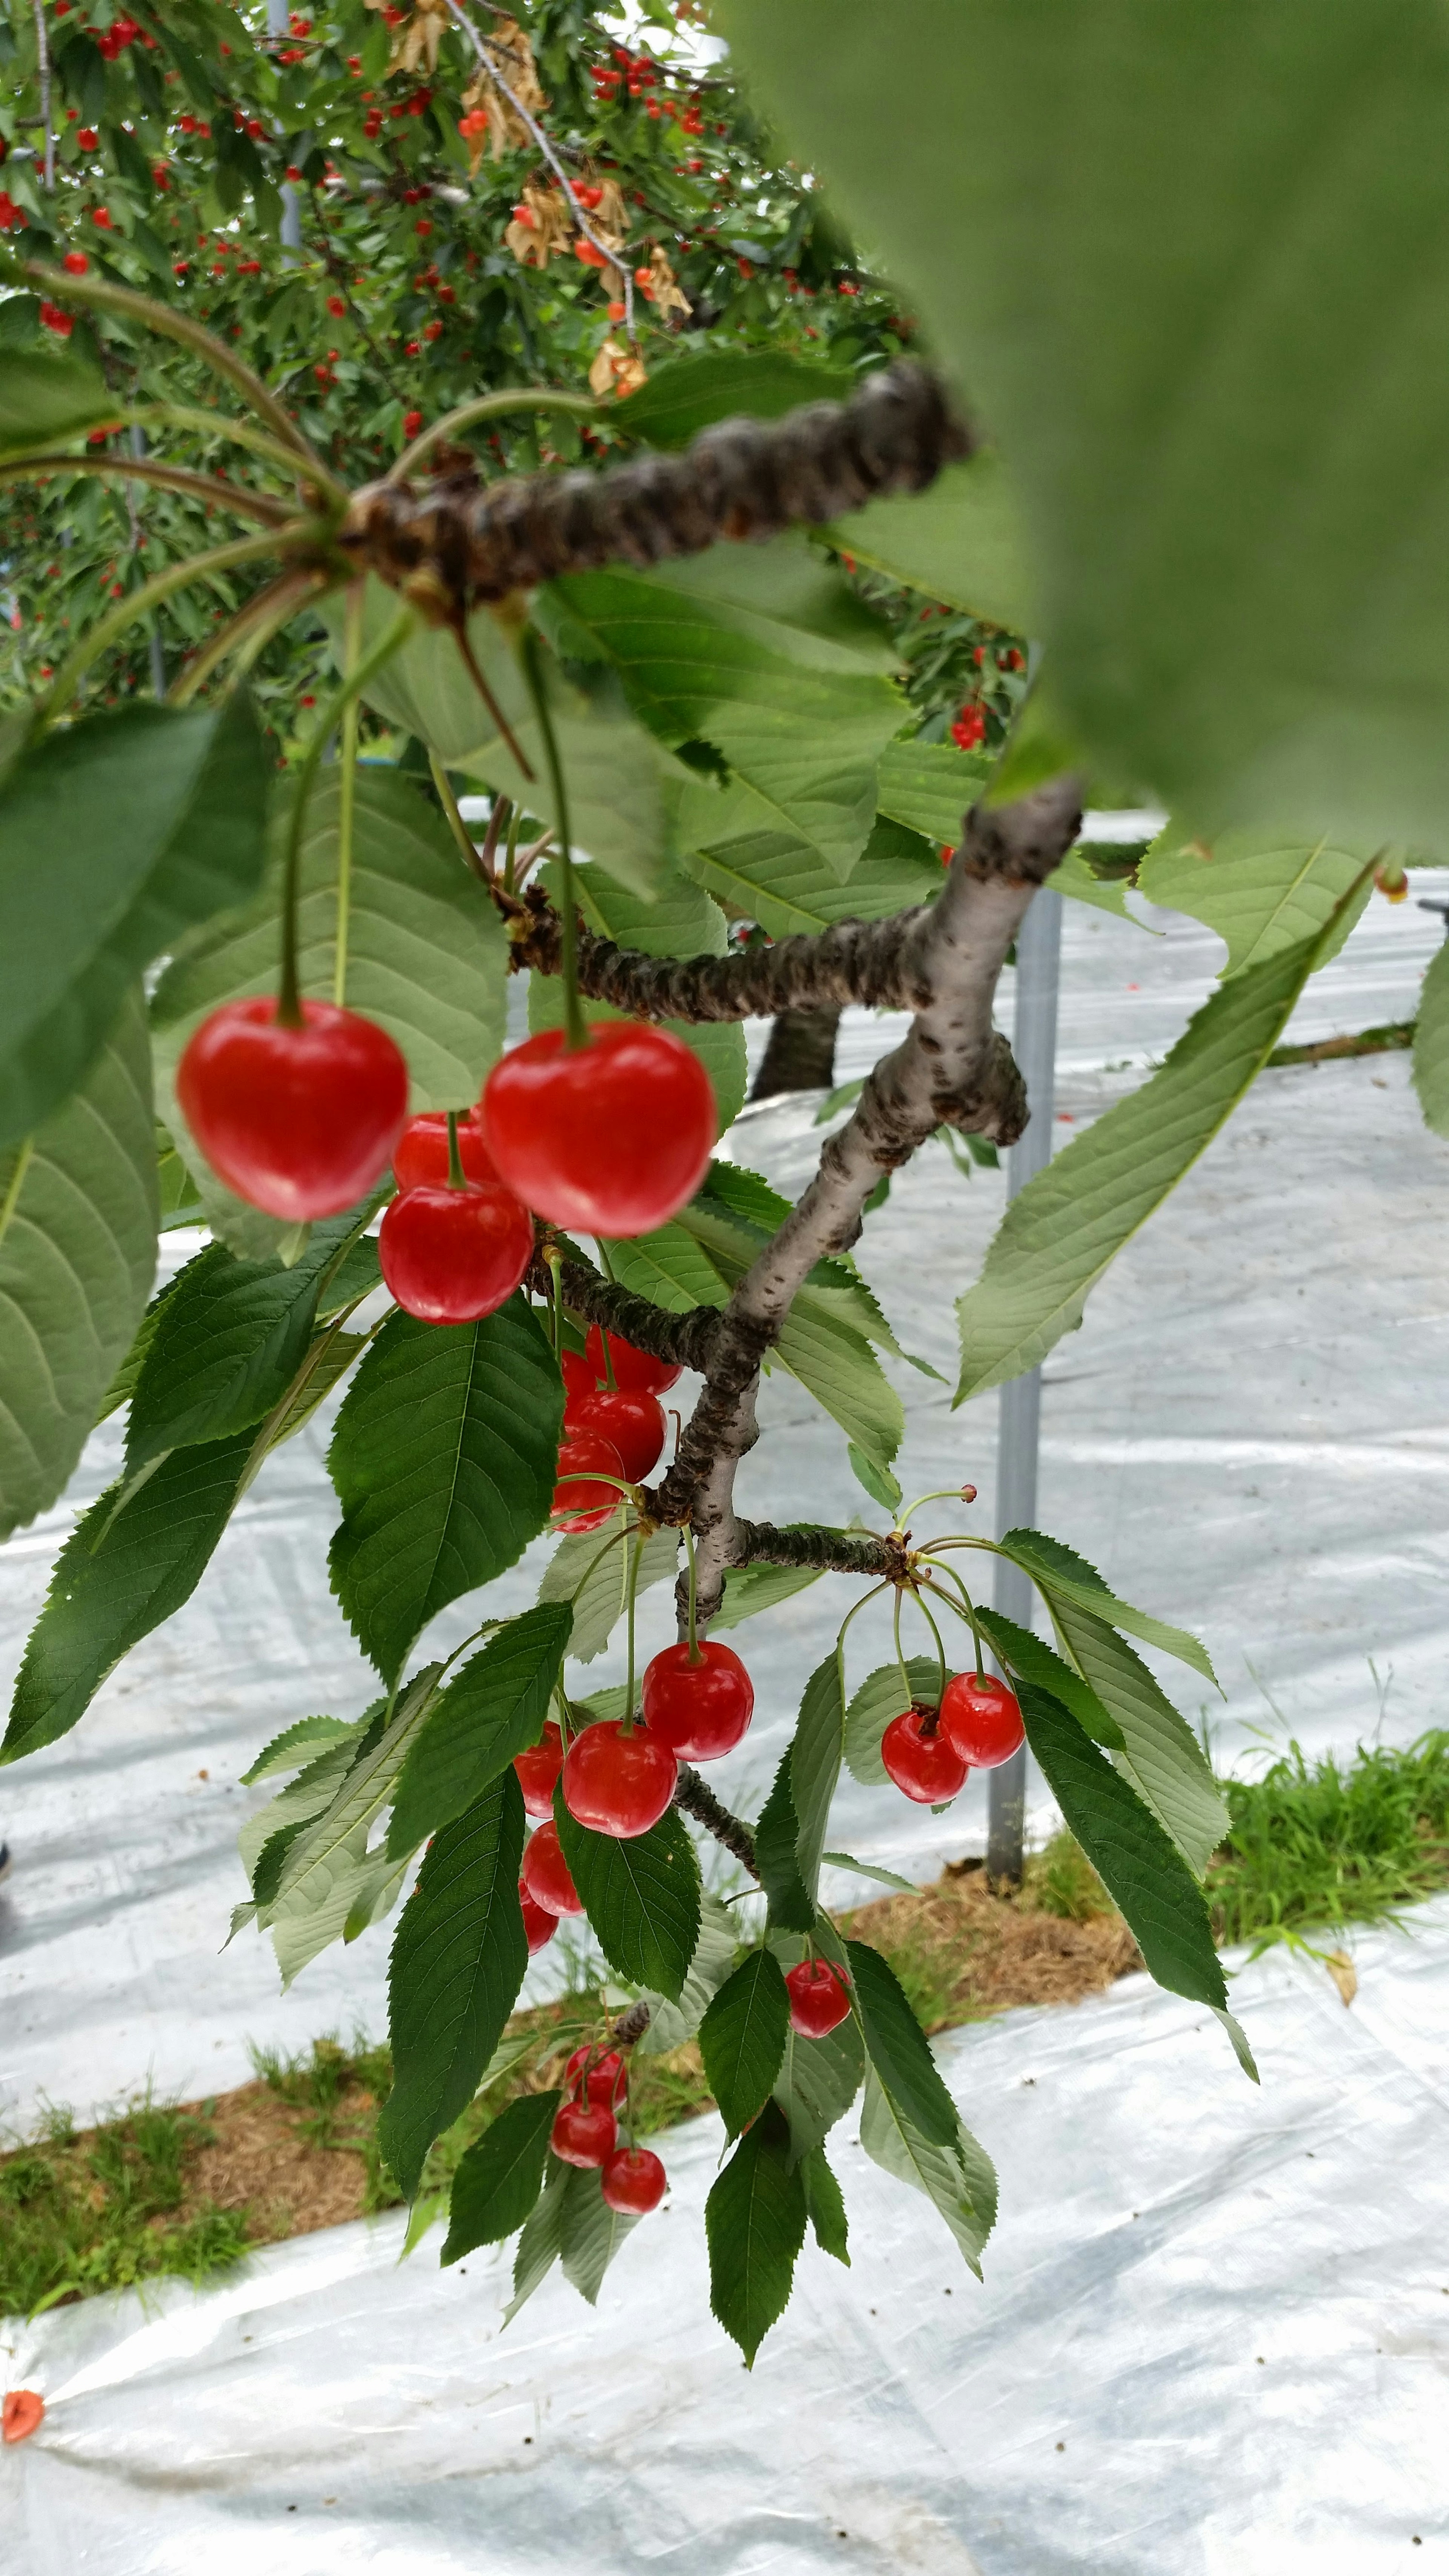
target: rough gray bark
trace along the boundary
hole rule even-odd
[[[818,1089],[829,1090],[833,1084],[836,1041],[842,1006],[837,1004],[800,1009],[788,1008],[775,1019],[765,1053],[751,1091],[752,1099],[761,1101],[784,1094]]]

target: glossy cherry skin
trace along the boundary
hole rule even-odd
[[[849,1991],[839,1971],[831,1963],[817,1956],[803,1961],[786,1973],[785,1982],[788,1992],[791,2027],[799,2034],[814,2038],[824,2037],[849,2015],[850,2007]]]
[[[543,1820],[553,1817],[553,1791],[562,1768],[564,1750],[560,1727],[554,1719],[546,1722],[541,1742],[515,1758],[513,1765],[522,1790],[525,1809],[529,1816]]]
[[[565,2067],[565,2088],[572,2099],[585,2098],[594,2105],[616,2111],[627,2091],[627,2071],[622,2056],[615,2050],[600,2052],[585,2046],[573,2051]]]
[[[595,1432],[611,1443],[619,1456],[625,1477],[636,1483],[649,1475],[660,1459],[668,1432],[665,1417],[657,1398],[647,1393],[595,1389],[584,1395],[568,1395],[565,1412],[565,1432],[571,1436],[577,1431]]]
[[[659,2205],[667,2185],[666,2171],[659,2157],[647,2149],[632,2148],[618,2150],[608,2158],[603,2167],[601,2182],[602,2197],[607,2205],[616,2211],[638,2215],[648,2214]]]
[[[937,1710],[919,1703],[890,1722],[881,1740],[881,1759],[890,1778],[907,1796],[918,1803],[939,1804],[953,1799],[965,1783],[968,1765],[937,1725]]]
[[[1025,1742],[1025,1730],[1018,1699],[1004,1682],[992,1676],[963,1673],[950,1678],[940,1706],[940,1728],[963,1760],[973,1767],[992,1768],[1008,1760]]]
[[[566,1392],[566,1403],[571,1405],[575,1400],[583,1400],[597,1391],[593,1370],[584,1355],[566,1348],[559,1353],[559,1364]]]
[[[555,2116],[551,2132],[551,2144],[555,2155],[568,2164],[583,2168],[600,2168],[613,2153],[617,2142],[617,2124],[613,2115],[607,2108],[591,2104],[566,2103]]]
[[[408,1120],[393,1155],[393,1169],[400,1193],[428,1183],[446,1184],[449,1172],[448,1121],[447,1113],[425,1113]],[[480,1116],[476,1108],[458,1116],[457,1129],[460,1159],[466,1180],[481,1184],[498,1184],[499,1177],[487,1148]]]
[[[562,1790],[567,1808],[579,1823],[622,1840],[647,1832],[670,1806],[679,1768],[674,1753],[637,1722],[627,1735],[621,1721],[603,1721],[586,1727],[572,1742],[563,1767]]]
[[[529,1895],[522,1879],[519,1880],[519,1894],[525,1932],[530,1956],[534,1955],[552,1939],[558,1928],[558,1915],[539,1904]]]
[[[560,1445],[551,1514],[554,1526],[568,1533],[598,1528],[610,1517],[623,1499],[617,1485],[598,1481],[602,1475],[623,1479],[623,1464],[611,1442],[593,1430],[574,1432],[566,1429]]]
[[[303,1026],[279,1025],[274,998],[258,997],[226,1004],[198,1026],[181,1057],[176,1092],[187,1125],[217,1176],[243,1199],[292,1224],[342,1212],[354,1205],[385,1171],[407,1115],[408,1073],[402,1054],[385,1031],[356,1013],[314,1000],[302,1002]]]
[[[665,1648],[647,1665],[642,1682],[642,1709],[647,1727],[678,1756],[692,1760],[714,1759],[728,1752],[742,1739],[750,1723],[754,1704],[753,1683],[739,1656],[726,1645],[708,1639],[697,1648],[699,1660],[691,1664],[688,1642]]]
[[[555,1823],[549,1822],[540,1825],[524,1849],[520,1886],[534,1904],[557,1916],[582,1913],[583,1908],[561,1847]]]
[[[512,1193],[497,1183],[451,1188],[444,1182],[418,1185],[393,1200],[384,1215],[377,1245],[383,1279],[399,1305],[415,1317],[438,1325],[470,1322],[497,1311],[520,1285],[534,1253],[534,1226],[528,1213]]]
[[[612,1365],[615,1386],[622,1391],[660,1395],[674,1385],[682,1374],[682,1366],[664,1362],[638,1350],[615,1332],[608,1336],[609,1358]],[[586,1340],[586,1357],[591,1367],[594,1381],[601,1384],[607,1381],[604,1347],[605,1336],[598,1325],[589,1328]]]
[[[671,1032],[629,1021],[592,1024],[584,1047],[570,1050],[563,1030],[546,1030],[505,1055],[489,1074],[482,1103],[487,1143],[503,1180],[535,1210],[557,1224],[597,1236],[626,1237],[651,1231],[669,1220],[691,1198],[707,1167],[718,1127],[712,1087],[699,1059]]]

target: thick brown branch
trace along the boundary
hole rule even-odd
[[[585,1265],[564,1256],[558,1266],[564,1301],[576,1312],[663,1362],[706,1372],[722,1317],[717,1309],[699,1306],[680,1314],[669,1312],[628,1290],[607,1281]],[[526,1283],[535,1295],[547,1299],[552,1295],[549,1271],[540,1252],[529,1270]]]
[[[655,957],[621,948],[578,923],[578,981],[583,994],[648,1020],[676,1019],[695,1024],[730,1022],[852,1002],[879,1008],[919,1008],[927,997],[920,984],[914,944],[933,907],[922,906],[872,924],[848,919],[819,934],[800,934],[719,956]],[[540,886],[521,899],[496,895],[509,923],[511,967],[555,975],[562,970],[562,924]]]
[[[710,427],[680,455],[651,454],[602,472],[548,473],[482,486],[471,471],[442,475],[422,494],[405,485],[374,483],[354,495],[340,540],[359,568],[368,567],[440,619],[564,575],[619,561],[642,565],[701,552],[720,539],[763,539],[800,524],[822,525],[882,494],[923,490],[946,464],[971,454],[974,441],[939,383],[924,369],[904,361],[872,375],[848,402],[804,405],[774,423],[739,418]]]
[[[905,1580],[910,1554],[903,1538],[888,1534],[846,1532],[823,1526],[801,1525],[782,1527],[735,1520],[731,1564],[736,1567],[757,1563],[840,1572],[889,1582]]]
[[[738,1860],[751,1876],[758,1878],[753,1835],[747,1825],[724,1806],[697,1771],[681,1762],[673,1803],[709,1831]]]

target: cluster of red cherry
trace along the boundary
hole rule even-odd
[[[566,1398],[554,1509],[555,1524],[567,1531],[587,1531],[605,1523],[619,1503],[618,1484],[603,1479],[638,1483],[654,1469],[664,1449],[667,1425],[660,1398],[679,1378],[682,1369],[642,1352],[615,1335],[604,1336],[597,1325],[588,1331],[585,1351],[560,1353]]]
[[[668,2181],[662,2161],[651,2150],[618,2145],[618,2112],[627,2095],[628,2073],[619,2051],[582,2046],[570,2056],[565,2071],[566,2100],[553,2120],[550,2145],[562,2162],[584,2169],[601,2169],[602,2197],[616,2211],[634,2215],[649,2214],[661,2201]]]
[[[881,1759],[890,1778],[912,1800],[933,1805],[948,1802],[961,1791],[970,1768],[993,1768],[1011,1758],[1026,1738],[1019,1702],[1008,1685],[992,1676],[976,1672],[955,1674],[947,1682],[938,1706],[918,1701],[890,1722],[881,1740]]]

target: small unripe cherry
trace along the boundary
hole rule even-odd
[[[558,1927],[558,1915],[534,1901],[520,1877],[519,1884],[519,1899],[530,1957],[534,1955],[554,1937]]]
[[[177,1099],[188,1126],[217,1177],[249,1203],[291,1224],[340,1213],[355,1204],[385,1171],[407,1115],[408,1069],[398,1048],[384,1030],[360,1015],[325,1002],[303,1000],[300,1026],[281,1023],[275,998],[258,996],[223,1005],[198,1026],[182,1054],[176,1077]]]
[[[807,1958],[785,1974],[791,2026],[800,2035],[815,2038],[826,2036],[848,2016],[851,2007],[848,1987],[835,1965],[820,1956]]]
[[[575,1434],[566,1430],[560,1445],[551,1512],[552,1525],[568,1534],[600,1527],[617,1508],[622,1498],[617,1485],[600,1480],[609,1477],[623,1479],[623,1465],[611,1442],[597,1432],[583,1429]]]
[[[749,1726],[754,1704],[753,1683],[740,1657],[730,1647],[711,1639],[698,1644],[693,1663],[687,1641],[665,1648],[651,1660],[643,1675],[641,1697],[644,1719],[651,1732],[681,1757],[692,1761],[719,1758],[740,1742]]]
[[[540,1825],[527,1844],[523,1855],[520,1884],[535,1904],[557,1916],[581,1913],[583,1908],[562,1850],[555,1823],[549,1822]]]
[[[617,2124],[611,2110],[592,2104],[566,2103],[555,2116],[551,2131],[551,2145],[556,2156],[562,2161],[580,2168],[600,2168],[613,2152],[617,2141]]]
[[[446,1183],[449,1175],[448,1115],[444,1112],[427,1112],[409,1119],[393,1153],[393,1169],[400,1193],[427,1183]],[[476,1108],[457,1117],[458,1148],[465,1180],[480,1184],[499,1184],[499,1176],[488,1151],[479,1112]]]
[[[618,2212],[637,2215],[648,2214],[660,2204],[667,2185],[666,2171],[658,2156],[648,2149],[631,2148],[617,2151],[607,2159],[602,2169],[601,2190],[605,2204]]]
[[[521,1284],[534,1254],[532,1218],[512,1193],[496,1183],[452,1188],[445,1182],[419,1184],[394,1199],[385,1213],[377,1242],[382,1277],[399,1305],[416,1318],[438,1325],[476,1321],[497,1311]]]
[[[566,1432],[591,1431],[609,1441],[619,1456],[624,1476],[634,1483],[644,1480],[658,1463],[665,1444],[667,1429],[664,1411],[653,1394],[593,1388],[583,1395],[568,1394],[564,1418]]]
[[[563,1765],[564,1751],[561,1730],[556,1720],[546,1721],[541,1742],[514,1758],[513,1767],[520,1783],[526,1812],[532,1817],[545,1820],[553,1816],[553,1791]]]
[[[966,1763],[977,1768],[993,1768],[1009,1759],[1025,1742],[1025,1728],[1018,1699],[1006,1683],[993,1676],[963,1672],[949,1679],[940,1707],[940,1729]]]
[[[618,1839],[631,1839],[648,1831],[671,1805],[679,1767],[674,1753],[639,1723],[626,1732],[622,1720],[593,1723],[575,1737],[566,1756],[562,1776],[562,1793],[569,1811],[580,1824]]]
[[[661,1361],[637,1349],[615,1332],[607,1336],[609,1360],[612,1366],[615,1386],[622,1391],[661,1394],[673,1386],[682,1374],[682,1366]],[[605,1360],[605,1336],[598,1325],[592,1325],[587,1334],[585,1355],[591,1367],[594,1381],[603,1384],[607,1379]]]
[[[882,1763],[893,1782],[912,1800],[933,1805],[947,1802],[958,1794],[967,1777],[968,1765],[938,1725],[938,1710],[918,1702],[891,1721],[884,1731],[880,1749]]]

